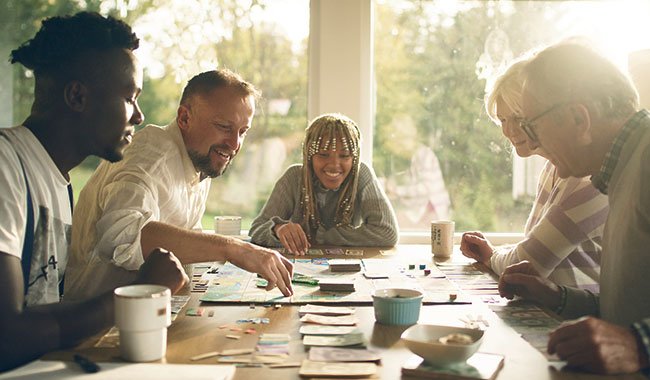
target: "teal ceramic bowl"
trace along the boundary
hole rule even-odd
[[[423,297],[423,293],[417,290],[396,288],[377,289],[373,295],[373,304],[376,321],[381,324],[392,325],[411,325],[418,322]]]

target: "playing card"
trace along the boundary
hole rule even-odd
[[[346,377],[366,377],[376,374],[377,370],[377,365],[373,363],[344,363],[322,362],[317,362],[308,360],[304,360],[298,374],[301,376],[308,377],[322,376],[327,377],[339,376]]]
[[[308,304],[300,307],[299,310],[299,315],[302,316],[305,314],[309,314],[330,315],[330,316],[337,315],[347,315],[354,314],[355,309],[351,307],[325,306]]]
[[[379,353],[365,349],[351,348],[320,347],[319,347],[312,347],[309,352],[309,360],[315,361],[336,362],[374,362],[382,360]]]
[[[360,271],[362,263],[360,259],[329,259],[329,265],[330,271],[335,272],[339,272],[350,271],[354,272],[356,271]]]
[[[325,291],[336,291],[351,292],[355,291],[355,287],[354,280],[350,280],[340,279],[335,278],[333,279],[319,279],[319,286],[320,290]]]
[[[337,347],[348,346],[362,345],[364,342],[364,338],[363,333],[354,333],[350,334],[329,336],[305,335],[303,339],[303,345],[308,346],[333,346]]]
[[[326,316],[310,314],[306,314],[299,320],[304,323],[311,323],[324,325],[337,326],[351,326],[356,325],[358,320],[355,316],[351,315],[341,316]]]
[[[362,250],[346,250],[345,253],[346,256],[363,256],[364,251]]]
[[[300,327],[299,332],[304,335],[342,335],[357,332],[357,328],[353,326],[333,326],[313,324],[308,324]]]

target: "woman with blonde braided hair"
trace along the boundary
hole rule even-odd
[[[314,119],[307,129],[303,147],[303,163],[290,166],[276,184],[260,215],[253,221],[250,233],[253,243],[274,247],[283,247],[291,254],[304,255],[312,244],[334,246],[394,246],[398,238],[398,229],[394,212],[372,169],[360,161],[360,132],[354,121],[340,114],[325,114]]]

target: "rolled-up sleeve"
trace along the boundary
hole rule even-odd
[[[101,259],[112,263],[127,270],[137,270],[144,261],[140,241],[141,230],[150,220],[160,220],[160,211],[156,183],[149,178],[147,184],[143,179],[133,174],[128,174],[116,179],[102,189],[101,204],[103,212],[95,227],[97,239],[96,252]]]

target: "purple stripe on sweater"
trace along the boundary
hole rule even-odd
[[[572,244],[577,244],[589,238],[564,212],[564,210],[557,206],[553,206],[546,215],[546,219]]]
[[[600,256],[600,252],[596,250],[595,244],[590,241],[585,241],[582,245],[577,247],[570,255],[557,266],[559,268],[595,268],[599,267]]]
[[[579,189],[573,191],[566,199],[561,202],[564,209],[570,209],[581,205],[598,196],[604,196],[590,183],[585,186]]]
[[[547,202],[549,195],[549,194],[548,190],[544,189],[542,189],[538,195],[538,197],[536,201],[536,203],[540,204],[544,204]]]
[[[549,268],[547,265],[550,257],[556,257],[553,252],[548,249],[542,242],[533,237],[530,237],[521,243],[521,247],[527,252],[532,259],[542,264],[545,268]]]
[[[607,218],[609,210],[608,206],[591,215],[586,219],[577,223],[579,228],[584,232],[588,234],[600,227],[603,226]]]

